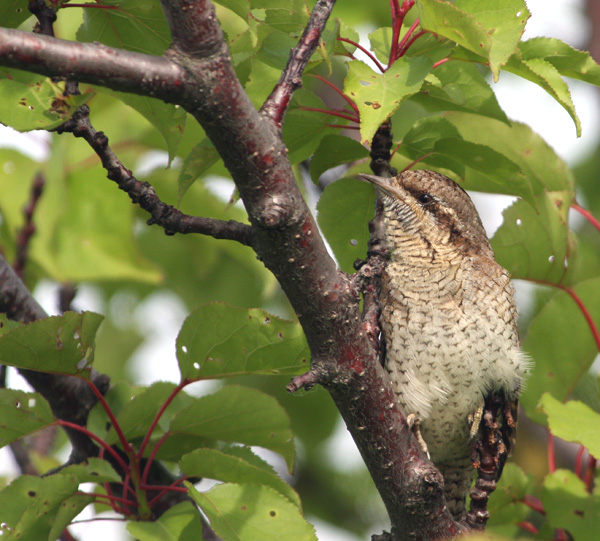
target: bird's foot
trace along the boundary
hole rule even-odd
[[[470,425],[470,439],[473,440],[478,433],[481,422],[483,416],[484,404],[483,400],[478,406],[475,411],[474,411],[468,415],[468,421]]]
[[[428,449],[428,447],[422,435],[420,430],[421,420],[417,414],[411,413],[406,418],[406,422],[408,426],[413,432],[421,448],[426,455],[429,460],[431,458]]]

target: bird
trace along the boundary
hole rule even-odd
[[[520,348],[513,288],[508,272],[497,262],[479,215],[468,193],[450,178],[430,170],[407,170],[391,179],[367,174],[360,176],[377,187],[382,201],[385,238],[390,257],[383,270],[379,295],[381,328],[385,369],[389,374],[398,404],[412,425],[423,448],[444,477],[444,494],[449,511],[457,521],[466,517],[465,501],[472,484],[475,471],[472,461],[472,446],[479,432],[484,401],[493,394],[499,396],[505,411],[512,412],[516,421],[519,394],[531,363]],[[509,441],[503,442],[510,451],[514,441],[515,423],[509,413],[503,427]]]

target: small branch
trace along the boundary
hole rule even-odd
[[[13,265],[15,272],[20,278],[23,278],[26,264],[29,245],[32,237],[35,232],[35,224],[33,220],[33,216],[44,187],[45,180],[41,173],[37,173],[34,178],[32,185],[30,198],[24,210],[24,224],[17,234],[16,245],[17,246],[15,263]]]
[[[250,226],[231,220],[226,222],[221,220],[186,215],[174,207],[161,201],[154,189],[149,183],[139,181],[133,176],[132,172],[125,167],[109,146],[107,136],[102,132],[96,131],[89,120],[89,110],[88,106],[81,106],[70,120],[57,129],[58,133],[71,132],[74,136],[83,138],[92,148],[96,152],[108,174],[108,178],[116,182],[119,188],[127,193],[132,201],[137,204],[151,215],[147,225],[157,224],[164,228],[166,234],[171,235],[178,233],[184,234],[197,233],[211,236],[218,239],[224,239],[235,240],[245,245],[251,245],[252,233]]]
[[[294,91],[301,87],[302,81],[302,75],[307,64],[320,41],[322,33],[333,8],[336,0],[318,0],[314,7],[308,22],[298,43],[291,52],[286,66],[282,73],[279,81],[261,108],[260,112],[273,121],[276,125],[280,126]]]

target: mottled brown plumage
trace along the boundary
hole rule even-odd
[[[391,377],[399,402],[405,414],[418,420],[421,434],[433,461],[444,475],[447,505],[455,518],[464,518],[466,498],[475,472],[470,459],[472,442],[479,427],[478,413],[488,393],[498,393],[516,407],[522,379],[527,369],[527,362],[519,348],[513,290],[508,273],[497,263],[478,214],[468,194],[451,179],[434,172],[421,170],[405,172],[391,179],[363,175],[381,190],[384,208],[386,243],[391,255],[382,278],[380,321],[385,342],[385,366]]]

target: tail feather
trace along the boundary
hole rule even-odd
[[[462,520],[466,515],[466,498],[469,492],[474,478],[475,470],[469,457],[464,458],[437,464],[444,478],[444,490],[446,502],[449,510],[455,520]]]

